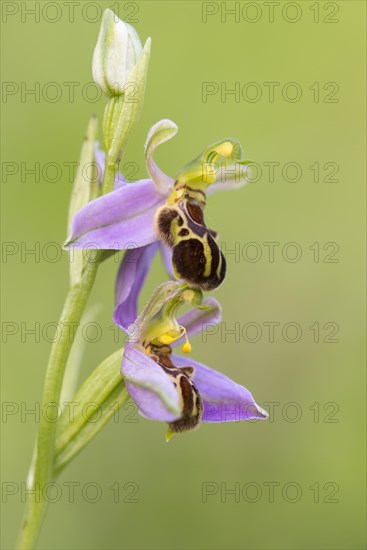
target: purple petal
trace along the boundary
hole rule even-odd
[[[128,343],[125,348],[121,369],[121,373],[123,377],[129,393],[132,398],[138,406],[140,414],[148,418],[161,421],[170,422],[177,420],[182,416],[182,413],[179,396],[170,378],[165,374],[163,370],[158,364],[145,354],[137,349],[133,345]]]
[[[173,356],[172,360],[175,365],[179,367],[190,366],[194,367],[194,371],[193,380],[198,389],[204,404],[203,422],[224,422],[257,419],[264,419],[269,416],[262,408],[257,405],[251,393],[244,387],[236,383],[221,373],[209,368],[202,364],[192,360],[188,357]]]
[[[73,221],[71,234],[65,246],[73,246],[77,248],[88,248],[111,249],[115,250],[137,248],[152,243],[157,239],[154,230],[153,223],[156,210],[165,203],[166,196],[158,192],[152,180],[141,180],[123,186],[90,202],[77,213]]]
[[[160,250],[162,261],[167,272],[171,279],[176,280],[176,277],[173,270],[172,259],[172,249],[167,246],[162,242],[160,242]]]
[[[103,179],[105,163],[105,152],[99,148],[99,142],[96,142],[94,148],[95,158],[97,165],[99,183],[101,186]],[[114,186],[114,190],[127,183],[119,171],[116,176]]]
[[[181,316],[178,320],[178,324],[186,328],[187,337],[192,337],[204,331],[207,326],[215,325],[219,323],[221,319],[221,307],[219,302],[213,297],[209,297],[203,300],[203,306],[207,306],[207,309],[192,309]],[[184,336],[170,345],[175,347],[183,344],[186,340]]]
[[[138,315],[138,298],[151,264],[157,251],[159,246],[158,241],[147,246],[126,251],[118,272],[116,284],[116,307],[113,318],[115,323],[126,332],[128,326],[135,321]]]

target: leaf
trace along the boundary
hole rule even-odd
[[[75,395],[70,404],[66,404],[59,421],[56,434],[55,449],[54,471],[57,475],[68,463],[74,457],[93,439],[114,414],[130,397],[126,389],[120,373],[123,349],[120,349],[104,360],[92,373],[86,380]]]

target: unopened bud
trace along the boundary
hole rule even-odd
[[[103,15],[101,27],[96,46],[94,51],[92,68],[94,80],[100,87],[105,94],[109,96],[117,96],[123,94],[131,72],[133,70],[140,58],[142,53],[142,47],[139,36],[133,27],[119,19],[110,9],[106,9]]]

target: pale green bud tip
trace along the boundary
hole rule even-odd
[[[94,51],[92,67],[93,75],[94,80],[101,88],[104,93],[110,96],[120,95],[124,93],[124,88],[128,81],[130,74],[136,65],[140,58],[142,53],[142,45],[139,36],[133,27],[118,18],[111,9],[106,9],[103,15],[102,22],[96,46]]]

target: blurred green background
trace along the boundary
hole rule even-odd
[[[365,549],[364,520],[364,280],[365,52],[365,2],[280,2],[271,21],[266,3],[227,2],[169,1],[117,2],[75,2],[73,22],[65,2],[40,2],[40,20],[23,8],[34,9],[34,2],[3,2],[2,78],[6,85],[2,108],[3,207],[2,216],[3,239],[14,252],[3,258],[2,323],[16,323],[17,334],[3,336],[2,401],[18,404],[20,412],[2,419],[2,482],[17,484],[17,495],[3,494],[2,548],[12,548],[22,515],[22,485],[30,462],[37,426],[34,416],[23,414],[40,400],[50,344],[42,336],[42,329],[59,318],[69,279],[66,253],[59,262],[46,261],[53,253],[46,243],[62,243],[66,235],[66,220],[71,184],[65,162],[77,162],[89,116],[95,111],[101,121],[105,102],[88,100],[91,64],[102,8],[111,7],[136,28],[142,40],[153,37],[146,98],[140,124],[128,147],[125,161],[137,164],[136,177],[145,177],[143,145],[149,127],[161,118],[172,118],[181,128],[176,138],[160,148],[155,160],[171,176],[210,143],[224,136],[236,136],[244,145],[246,157],[256,160],[261,169],[258,181],[237,192],[212,196],[207,207],[208,225],[218,230],[227,250],[235,249],[237,254],[227,254],[228,276],[216,294],[223,306],[223,323],[216,335],[193,339],[193,357],[223,372],[250,389],[258,402],[272,413],[269,422],[204,425],[196,432],[164,442],[165,426],[138,417],[127,408],[76,459],[60,477],[61,499],[50,505],[39,543],[39,548],[316,549]],[[86,374],[117,347],[111,319],[116,262],[102,266],[89,304],[97,304],[96,320],[102,328],[102,339],[86,346],[82,375]],[[143,302],[165,274],[157,261],[143,294]],[[204,82],[215,82],[219,91],[203,100],[202,89]],[[236,325],[249,328],[247,339],[225,333]],[[289,342],[295,335],[286,323],[297,323],[302,332],[297,342]],[[40,341],[25,332],[38,322],[41,330]],[[246,98],[224,94],[237,83]],[[24,172],[36,164],[40,163],[40,180]],[[39,86],[39,96],[22,95],[21,91]],[[58,163],[63,173],[47,172],[49,162]],[[296,89],[289,84],[295,81],[303,96],[290,102]],[[276,323],[273,343],[268,336],[268,322]],[[277,243],[273,262],[269,260],[269,242]],[[125,502],[135,485],[139,486],[134,502]],[[74,502],[69,499],[69,483],[76,483]],[[53,103],[52,81],[62,93]],[[269,82],[275,82],[274,100],[269,102]],[[66,83],[79,83],[70,99]],[[245,87],[255,82],[259,100],[251,103],[255,87]],[[288,243],[296,243],[300,261],[289,261],[297,249]],[[25,250],[38,247],[40,255],[25,255]],[[94,492],[96,483],[102,497],[93,504]],[[268,176],[270,162],[276,163],[273,179]],[[300,177],[286,164],[296,162]],[[214,494],[203,497],[206,482]],[[115,503],[115,487],[120,486],[120,501]],[[274,498],[269,498],[269,483],[274,485]],[[226,13],[226,9],[240,9],[236,16]],[[213,12],[204,23],[203,10]],[[236,488],[237,496],[225,491]],[[262,331],[255,334],[256,322]]]

